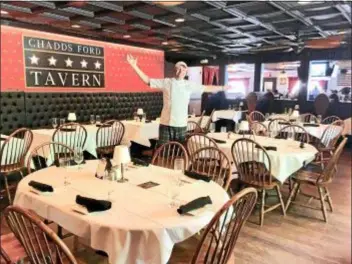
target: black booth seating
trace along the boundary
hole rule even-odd
[[[0,117],[1,115],[0,122],[0,133],[3,134],[8,135],[17,129],[26,126],[25,109],[25,100],[23,92],[0,92]]]
[[[147,115],[147,119],[154,119],[160,115],[162,108],[162,92],[132,93],[35,93],[13,92],[1,92],[1,134],[9,134],[18,128],[23,127],[28,127],[33,129],[51,126],[51,118],[55,117],[60,118],[66,118],[69,112],[76,112],[78,122],[89,122],[90,115],[100,115],[103,121],[114,118],[119,120],[132,118],[135,111],[139,108],[143,108]]]

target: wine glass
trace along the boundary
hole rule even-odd
[[[227,131],[227,127],[223,127],[225,126],[221,127],[220,133],[221,132],[222,133],[226,133]]]
[[[90,115],[90,123],[93,125],[95,122],[95,116],[94,115]]]
[[[56,129],[58,125],[58,122],[57,118],[52,118],[52,125],[54,129]]]
[[[265,119],[268,120],[270,115],[268,114],[270,113],[266,113],[265,115]]]
[[[64,125],[65,123],[65,118],[61,118],[60,121],[60,126]]]
[[[83,151],[80,147],[78,147],[74,149],[74,160],[78,166],[78,169],[80,169],[80,165],[83,161],[84,160]]]
[[[96,124],[100,125],[101,123],[101,119],[100,115],[96,115]]]
[[[215,131],[215,123],[211,123],[209,127],[209,129],[210,133],[214,133]]]

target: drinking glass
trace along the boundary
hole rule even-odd
[[[57,118],[52,118],[52,125],[54,129],[56,129],[58,125],[58,122]]]
[[[83,161],[84,160],[83,151],[82,149],[78,147],[79,148],[75,148],[74,151],[74,160],[78,166],[78,169],[80,169],[80,165]]]
[[[294,141],[295,139],[295,133],[293,132],[288,132],[288,134],[287,139],[290,140]]]
[[[142,123],[145,123],[146,121],[146,113],[143,113],[142,119]]]
[[[209,127],[209,129],[210,133],[214,133],[215,131],[215,123],[211,123]]]
[[[101,123],[101,119],[100,115],[96,115],[96,124],[100,125]]]
[[[317,116],[318,122],[319,125],[322,121],[322,115],[319,115]]]
[[[170,208],[171,206],[173,208],[178,206],[177,199],[179,197],[180,191],[180,181],[179,177],[178,177],[172,176],[174,177],[171,177],[168,188],[168,195],[171,200],[170,204]]]
[[[64,158],[59,158],[59,167],[64,169],[65,170],[64,175],[64,186],[66,186],[70,185],[69,178],[69,173],[66,169],[70,166],[70,158],[66,157],[62,157]]]
[[[183,172],[184,170],[184,159],[182,158],[176,158],[174,161],[174,170],[181,171]]]
[[[240,130],[240,124],[241,123],[237,122],[235,124],[235,133],[238,134]]]
[[[61,118],[60,121],[60,126],[64,125],[65,123],[65,118]]]
[[[221,131],[220,129],[221,133],[226,133],[227,131],[227,127],[221,127]]]
[[[269,120],[269,115],[270,117],[269,113],[266,113],[265,116],[266,121],[268,118]]]
[[[95,116],[94,115],[90,115],[90,123],[93,125],[95,122]]]

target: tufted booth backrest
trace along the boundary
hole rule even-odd
[[[28,127],[35,128],[50,126],[51,122],[51,118],[55,117],[60,118],[66,118],[69,112],[75,112],[77,117],[77,122],[88,122],[91,114],[100,115],[103,121],[105,120],[113,118],[113,107],[114,93],[25,93],[26,109],[26,116]]]
[[[45,93],[1,92],[1,134],[9,134],[19,127],[28,127],[34,129],[51,125],[51,118],[55,117],[60,118],[66,118],[69,112],[75,112],[77,117],[77,122],[89,122],[90,116],[92,114],[101,116],[102,120],[117,119],[121,120],[133,117],[133,113],[139,108],[143,108],[147,115],[147,119],[153,119],[161,115],[163,100],[161,92],[133,93]]]
[[[121,120],[131,118],[133,117],[133,113],[139,108],[142,108],[146,114],[148,119],[154,119],[157,117],[159,117],[162,109],[163,101],[162,92],[151,92],[145,93],[122,93],[116,94],[114,111],[115,111],[114,115],[116,119]]]
[[[18,128],[24,127],[26,126],[25,115],[25,98],[23,92],[1,92],[0,95],[0,114],[1,118],[0,127],[0,133],[7,135],[14,131]]]

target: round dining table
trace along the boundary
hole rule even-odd
[[[260,136],[246,135],[242,135],[231,133],[232,134],[224,133],[208,133],[207,136],[216,140],[221,140],[222,142],[216,145],[227,155],[230,160],[233,160],[232,151],[232,146],[235,141],[242,138],[250,138],[259,144],[264,147],[275,147],[277,150],[267,150],[268,155],[271,163],[271,172],[274,178],[276,178],[279,182],[283,183],[294,173],[306,165],[313,161],[318,152],[316,148],[309,144],[304,144],[303,148],[300,147],[300,142],[292,140],[280,139]],[[233,167],[233,171],[237,170]]]
[[[207,182],[190,179],[181,172],[151,165],[147,167],[138,166],[130,164],[126,166],[125,175],[128,181],[123,183],[95,178],[98,160],[86,162],[80,169],[76,166],[65,168],[52,166],[35,172],[22,179],[18,186],[14,204],[33,211],[43,218],[53,221],[68,231],[81,238],[93,249],[105,251],[111,264],[167,263],[174,245],[194,235],[207,225],[215,214],[229,199],[227,192],[219,185],[213,181]],[[178,206],[171,207],[170,189],[174,188],[175,178],[181,181],[180,192],[175,201],[180,205],[185,204],[199,197],[209,196],[213,203],[190,213],[181,216],[177,211]],[[83,207],[76,204],[76,195],[111,201],[112,206],[109,210],[90,213]],[[28,185],[31,180],[50,185],[54,188],[54,192],[39,192]]]

